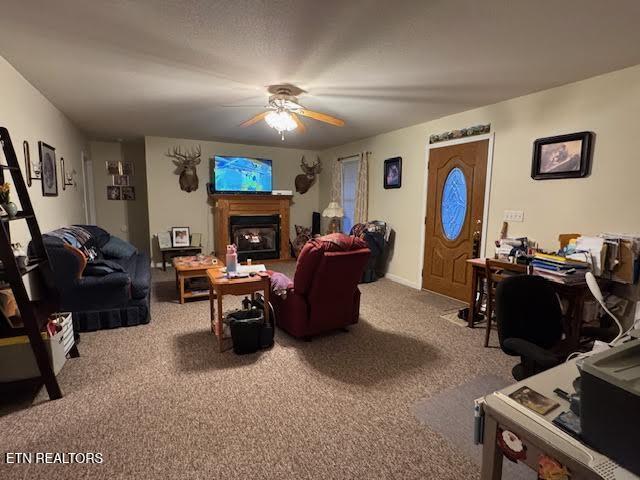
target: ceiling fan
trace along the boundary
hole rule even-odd
[[[297,96],[306,92],[298,87],[286,84],[268,86],[268,91],[270,94],[266,111],[260,113],[240,124],[241,127],[247,127],[253,125],[262,120],[279,133],[284,142],[285,132],[292,131],[298,129],[302,132],[306,132],[306,128],[300,119],[299,115],[310,118],[339,127],[344,126],[345,122],[342,120],[326,114],[306,109],[305,107],[298,102]]]

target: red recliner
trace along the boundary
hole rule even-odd
[[[358,284],[371,252],[364,240],[340,233],[335,233],[307,241],[299,256],[293,284],[288,290],[285,298],[275,295],[271,297],[277,325],[294,337],[308,337],[357,323],[359,317],[360,295]]]

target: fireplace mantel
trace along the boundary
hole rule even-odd
[[[215,248],[215,254],[223,260],[226,252],[226,246],[229,242],[229,217],[237,215],[280,215],[280,260],[291,259],[289,242],[290,234],[290,208],[292,195],[235,194],[210,194],[213,205]]]

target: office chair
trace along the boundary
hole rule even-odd
[[[529,275],[521,275],[505,278],[497,285],[495,305],[500,347],[507,354],[521,357],[521,363],[512,368],[512,375],[518,381],[558,365],[567,359],[562,347],[563,321],[561,307],[555,292],[549,281],[539,276]]]
[[[495,309],[495,291],[498,284],[507,277],[527,273],[527,269],[526,265],[508,263],[508,262],[486,258],[485,273],[487,284],[486,293],[486,325],[484,347],[488,347],[493,320],[493,313]]]

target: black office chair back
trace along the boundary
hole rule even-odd
[[[496,314],[500,344],[504,352],[513,355],[518,355],[504,348],[503,341],[509,338],[520,338],[535,344],[544,349],[550,349],[558,343],[562,336],[562,312],[558,299],[550,282],[542,277],[533,275],[520,275],[506,278],[499,283],[496,290]]]

